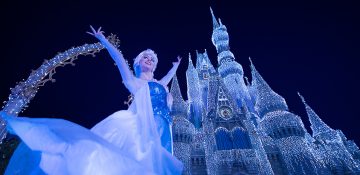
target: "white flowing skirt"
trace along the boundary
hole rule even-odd
[[[90,130],[69,121],[60,119],[14,117],[7,116],[8,129],[11,133],[19,136],[23,142],[14,153],[5,174],[22,174],[83,175],[99,175],[142,174],[181,174],[183,166],[181,162],[162,147],[157,135],[143,137],[137,116],[129,110],[124,110],[116,112],[103,120]]]

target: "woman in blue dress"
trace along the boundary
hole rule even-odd
[[[173,63],[172,69],[160,80],[155,80],[153,76],[158,60],[155,52],[149,49],[142,52],[135,58],[134,64],[135,76],[131,71],[121,52],[106,39],[100,27],[97,31],[91,26],[92,32],[87,32],[96,37],[106,48],[118,67],[125,86],[134,97],[129,109],[116,112],[97,124],[90,130],[69,121],[57,119],[14,117],[1,113],[2,117],[6,120],[9,132],[19,136],[22,142],[14,153],[7,168],[5,174],[74,174],[95,175],[102,174],[106,175],[133,174],[181,174],[183,165],[180,161],[173,156],[171,128],[171,118],[169,114],[169,106],[171,106],[171,97],[168,92],[167,85],[175,74],[181,60],[178,56],[178,62]]]

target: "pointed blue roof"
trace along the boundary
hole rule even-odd
[[[171,111],[177,113],[182,113],[186,115],[187,107],[186,103],[183,98],[181,92],[180,87],[178,83],[177,76],[175,75],[172,80],[171,88],[170,92],[173,97],[173,103]]]
[[[252,79],[251,86],[256,89],[257,96],[256,97],[255,109],[259,114],[261,118],[267,113],[279,110],[282,111],[288,111],[288,107],[284,98],[272,90],[256,69],[251,60],[251,58],[249,58],[251,63],[251,69]]]
[[[188,70],[195,69],[195,68],[193,64],[191,57],[191,56],[190,52],[189,55],[188,60],[189,58],[188,66]]]
[[[324,133],[331,131],[335,131],[333,129],[329,127],[326,123],[324,123],[321,119],[315,112],[306,102],[303,96],[298,92],[298,94],[302,101],[305,106],[307,114],[309,118],[309,120],[311,124],[311,126],[310,126],[312,130],[313,137],[319,134]]]
[[[203,57],[201,53],[198,52],[198,50],[196,50],[196,69],[198,69],[199,71],[202,61],[203,61]]]
[[[186,71],[187,90],[188,100],[190,101],[195,99],[193,98],[196,98],[200,96],[200,92],[199,85],[200,87],[198,73],[193,64],[190,53],[189,54],[189,61],[188,68]]]
[[[215,16],[211,7],[210,8],[210,9],[212,17],[213,25],[213,29],[218,28],[219,27],[219,23],[217,21]]]

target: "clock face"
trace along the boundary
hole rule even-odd
[[[221,106],[223,107],[220,107],[219,111],[220,117],[221,117],[226,120],[230,119],[231,117],[232,119],[232,112],[231,108],[226,106]]]

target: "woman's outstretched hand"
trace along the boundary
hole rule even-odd
[[[177,70],[182,58],[179,56],[177,56],[177,60],[176,62],[172,62],[173,64],[173,66],[165,76],[160,80],[161,84],[166,85],[168,85],[171,80],[175,75]]]
[[[104,31],[101,31],[101,27],[98,28],[98,30],[95,30],[90,24],[91,31],[93,32],[85,32],[95,37],[100,40],[105,39],[105,36],[103,35]]]
[[[173,66],[178,66],[180,63],[182,58],[179,56],[177,58],[177,62],[173,62]]]

